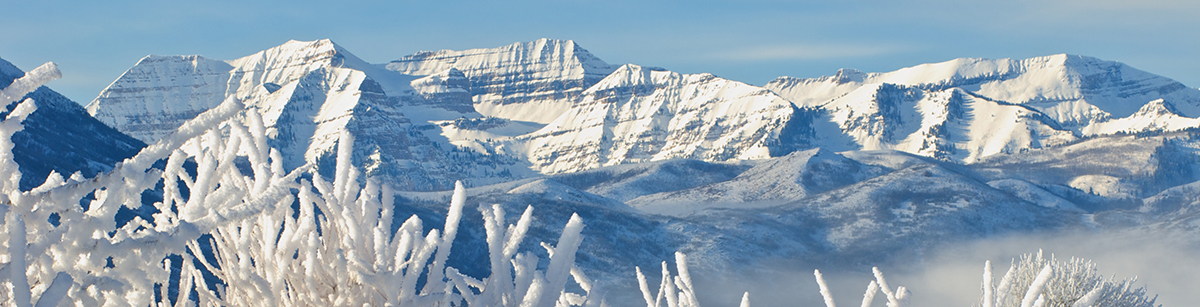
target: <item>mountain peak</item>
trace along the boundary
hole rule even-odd
[[[1179,115],[1180,113],[1174,106],[1174,105],[1161,98],[1149,102],[1142,106],[1135,114],[1143,116],[1148,115]]]
[[[588,89],[585,93],[622,88],[639,87],[647,85],[652,85],[654,82],[652,75],[653,70],[634,64],[626,64],[621,66],[614,71],[595,85]]]
[[[17,67],[11,63],[7,61],[0,57],[0,77],[5,77],[18,78],[24,75],[24,72]]]
[[[292,39],[280,45],[272,48],[312,48],[326,50],[339,50],[343,49],[342,47],[331,40],[331,39],[326,38],[310,41],[304,41]]]
[[[509,65],[561,65],[576,66],[588,75],[606,75],[617,67],[602,61],[571,40],[542,38],[533,41],[513,43],[502,47],[469,49],[460,51],[445,49],[437,51],[421,51],[390,62],[385,66],[389,69],[417,75],[426,75],[449,68],[444,66],[452,66],[467,72],[483,67]],[[412,64],[426,62],[416,67]],[[575,67],[567,67],[569,73]],[[431,68],[429,64],[440,63]]]
[[[864,78],[866,77],[866,73],[863,72],[856,69],[844,68],[838,70],[836,74],[832,78],[836,84],[843,84],[851,82],[863,82]]]
[[[363,69],[369,65],[329,39],[321,39],[312,41],[289,40],[283,44],[228,62],[237,67],[254,67],[254,69],[263,69],[267,67],[273,67],[277,68],[292,65],[297,65],[317,63],[323,63],[335,66],[341,66],[347,64]]]

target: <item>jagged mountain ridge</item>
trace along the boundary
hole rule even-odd
[[[962,58],[938,63],[923,64],[885,73],[865,73],[851,69],[843,69],[833,76],[809,79],[782,77],[770,82],[765,86],[802,105],[819,105],[866,84],[885,83],[914,86],[927,90],[940,90],[957,87],[997,101],[1031,105],[1067,126],[1081,126],[1110,117],[1123,117],[1131,114],[1148,101],[1164,98],[1175,103],[1186,103],[1185,112],[1194,116],[1200,106],[1200,90],[1188,87],[1173,80],[1142,71],[1121,63],[1077,55],[1060,54],[1019,60],[1001,59]],[[1108,115],[1087,113],[1101,110]]]
[[[850,69],[839,70],[834,76],[805,79],[781,77],[764,86],[797,104],[825,110],[841,131],[854,139],[849,142],[832,142],[832,146],[850,144],[846,149],[895,149],[943,159],[970,163],[988,155],[1022,151],[1073,142],[1077,139],[1112,134],[1175,131],[1194,126],[1194,116],[1200,116],[1200,89],[1189,88],[1175,81],[1138,70],[1124,64],[1083,56],[1061,54],[1020,60],[963,58],[939,63],[924,64],[884,73],[865,73]],[[905,101],[937,96],[950,97],[940,108]],[[1152,105],[1164,105],[1164,111],[1141,110]],[[837,129],[827,128],[823,135],[837,134]],[[957,135],[944,133],[952,130],[967,130]]]
[[[1082,56],[1060,55],[1019,60],[960,59],[881,73],[841,70],[834,76],[811,79],[780,78],[761,88],[707,74],[683,74],[637,65],[610,66],[572,41],[544,39],[494,48],[421,52],[384,64],[368,64],[330,41],[292,42],[234,61],[217,61],[196,57],[146,57],[88,106],[95,115],[136,136],[151,139],[176,123],[228,97],[240,98],[264,114],[290,166],[317,161],[330,152],[336,131],[351,129],[365,149],[355,161],[372,173],[388,175],[403,189],[423,190],[444,188],[456,178],[478,185],[544,174],[571,173],[604,166],[683,158],[716,162],[767,158],[819,147],[835,151],[893,149],[949,161],[972,163],[993,155],[1057,146],[1103,135],[1176,131],[1196,126],[1191,114],[1200,114],[1200,90],[1117,63]],[[143,102],[173,100],[151,107]]]
[[[512,180],[524,167],[507,168],[520,162],[503,156],[481,154],[451,146],[431,121],[480,116],[471,109],[469,97],[463,94],[464,86],[460,73],[452,69],[427,77],[404,75],[368,64],[329,40],[306,42],[294,41],[231,61],[212,60],[197,56],[148,56],[120,77],[87,106],[93,115],[141,139],[152,141],[171,131],[183,122],[227,99],[240,99],[249,109],[262,114],[272,145],[281,151],[286,168],[313,162],[322,173],[332,171],[332,155],[339,135],[343,129],[356,136],[354,162],[369,174],[377,175],[402,189],[428,190],[447,189],[456,179],[473,178],[479,183]]]
[[[530,42],[516,43],[502,47],[459,51],[448,50],[420,52],[380,65],[387,69],[411,75],[430,75],[450,69],[462,71],[469,78],[471,94],[474,98],[475,110],[487,116],[542,123],[549,123],[567,110],[586,89],[612,73],[617,67],[606,63],[570,40],[556,40],[544,38]]]
[[[32,98],[37,108],[23,123],[25,127],[12,136],[14,158],[22,175],[19,185],[21,189],[28,190],[42,184],[52,171],[68,178],[77,172],[84,177],[92,177],[101,172],[110,170],[117,163],[136,154],[145,144],[112,128],[89,116],[84,107],[47,87],[43,86],[23,98]],[[26,73],[6,60],[0,59],[0,88],[6,87]],[[17,106],[18,101],[4,107],[0,117],[5,116]]]
[[[603,166],[671,159],[694,159],[708,161],[725,161],[763,159],[786,151],[778,140],[788,132],[784,129],[798,110],[790,103],[761,88],[707,74],[682,74],[630,64],[623,66],[584,92],[581,98],[569,110],[541,129],[515,138],[513,144],[522,148],[535,169],[543,173],[569,173]]]

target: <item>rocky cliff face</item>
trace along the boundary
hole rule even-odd
[[[586,89],[604,78],[616,68],[600,59],[570,40],[539,39],[531,42],[517,43],[497,48],[475,49],[460,51],[446,50],[422,52],[406,56],[382,65],[387,69],[410,75],[430,75],[437,74],[452,68],[461,71],[469,80],[471,94],[474,98],[475,109],[485,116],[541,123],[549,123],[570,108]]]
[[[217,105],[225,99],[232,66],[225,62],[194,55],[190,56],[146,56],[111,84],[87,106],[88,113],[110,126],[147,143],[153,143],[196,115]]]

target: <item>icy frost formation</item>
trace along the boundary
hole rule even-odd
[[[469,302],[473,306],[603,306],[602,296],[592,295],[590,282],[573,268],[574,253],[581,242],[582,220],[573,215],[556,246],[544,245],[551,252],[549,269],[538,271],[536,254],[516,252],[531,219],[530,208],[515,225],[504,225],[504,210],[483,207],[494,274],[480,281],[460,274],[452,268],[443,269],[465,200],[462,184],[458,184],[445,229],[424,233],[420,220],[413,217],[392,233],[392,189],[369,178],[362,187],[359,172],[351,163],[353,136],[344,132],[339,135],[337,162],[332,182],[315,173],[310,181],[299,176],[312,168],[310,163],[286,172],[280,152],[268,145],[263,118],[233,98],[189,120],[171,134],[101,176],[87,181],[77,174],[67,178],[53,172],[40,187],[22,193],[17,185],[21,175],[12,159],[10,135],[23,127],[20,122],[36,108],[30,99],[22,103],[0,123],[0,169],[11,176],[0,181],[0,209],[5,217],[3,259],[12,291],[8,303],[19,306],[55,306],[64,298],[75,304],[95,306],[185,306],[197,303],[204,306],[284,306],[307,305],[344,306],[451,306]],[[51,64],[35,70],[3,91],[5,100],[23,95],[58,74]],[[120,208],[141,203],[155,212],[148,220],[138,216],[121,225],[112,224]],[[572,278],[585,290],[582,294],[563,290]],[[143,194],[161,192],[161,200],[143,204]],[[427,274],[425,289],[416,289],[418,277]],[[249,170],[236,166],[239,161],[249,161]],[[206,275],[216,276],[221,282],[211,283]]]
[[[1136,278],[1117,281],[1115,277],[1105,278],[1096,272],[1096,264],[1088,260],[1075,258],[1063,262],[1053,257],[1045,258],[1040,250],[1037,254],[1025,254],[1013,263],[997,285],[993,277],[991,261],[985,264],[983,279],[983,293],[980,299],[983,307],[1031,307],[1054,306],[1077,307],[1153,307],[1156,297],[1149,297],[1144,287],[1132,288]]]

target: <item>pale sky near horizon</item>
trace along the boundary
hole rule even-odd
[[[706,72],[759,86],[779,76],[812,77],[834,74],[839,67],[881,72],[960,57],[1023,58],[1062,53],[1081,54],[1120,62],[1182,82],[1189,87],[1200,87],[1200,1],[1150,0],[949,1],[945,0],[879,1],[623,1],[260,1],[248,4],[242,1],[6,1],[0,24],[0,57],[28,70],[50,60],[58,63],[65,76],[48,85],[83,105],[144,55],[200,54],[213,59],[231,60],[293,40],[329,38],[370,63],[382,63],[422,50],[488,48],[545,37],[572,40],[611,64],[634,63],[689,73]]]

